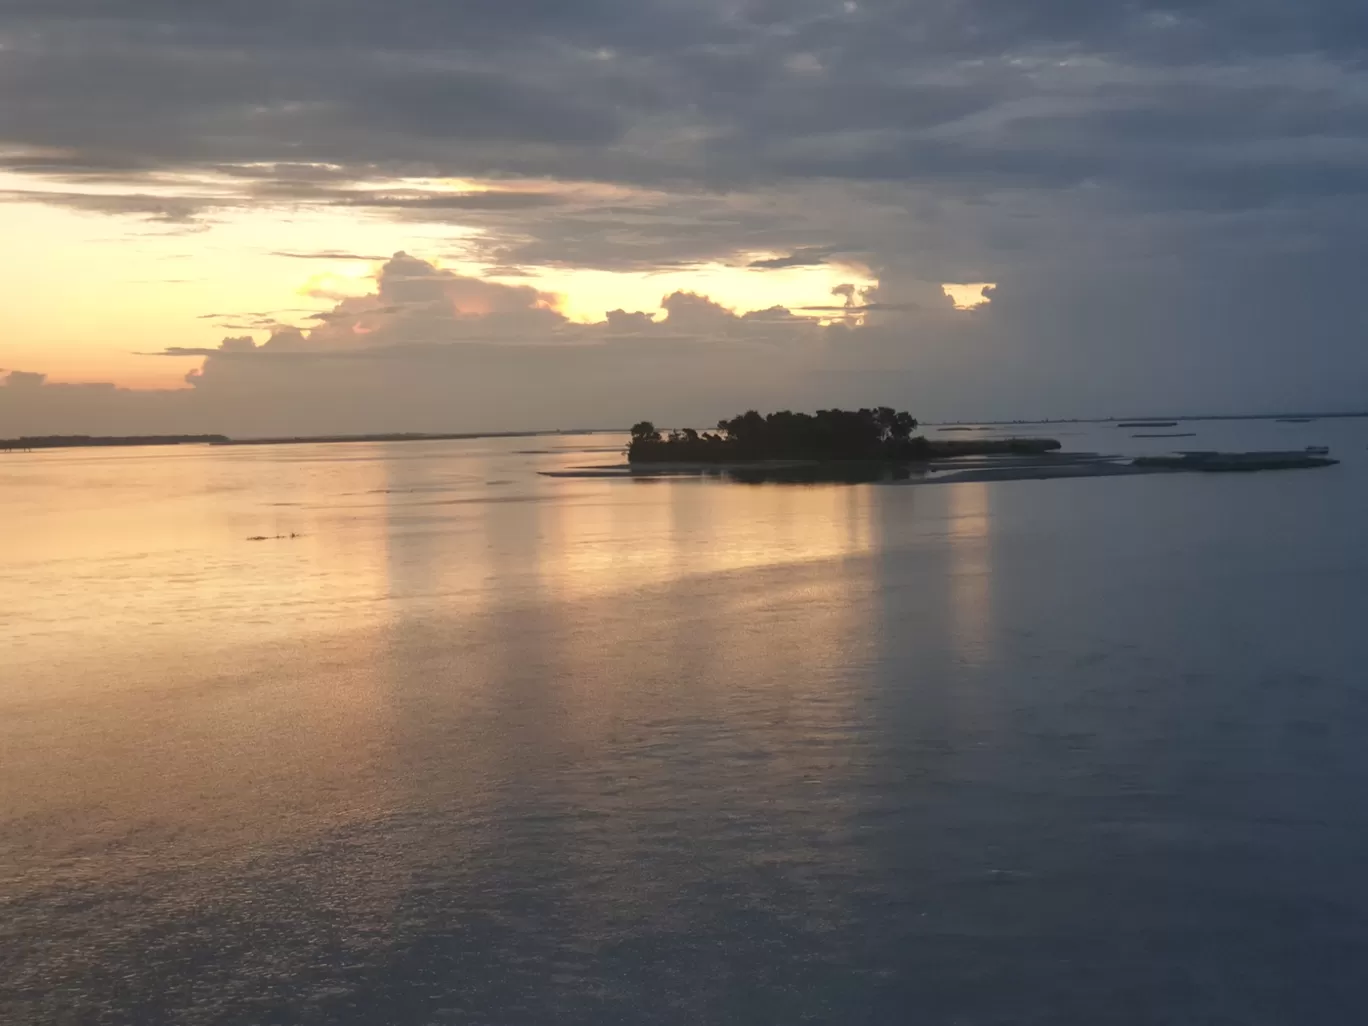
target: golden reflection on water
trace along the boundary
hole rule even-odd
[[[43,689],[77,684],[75,674],[51,675],[48,667],[92,662],[103,669],[130,662],[141,677],[147,662],[296,638],[305,633],[376,629],[408,607],[449,612],[546,598],[571,601],[666,583],[678,578],[842,558],[869,553],[873,545],[866,488],[739,488],[687,481],[649,484],[520,480],[499,488],[485,485],[501,468],[497,457],[462,460],[456,476],[440,459],[390,458],[381,446],[301,450],[252,449],[174,452],[152,455],[44,453],[0,523],[0,609],[23,610],[8,656],[11,669],[43,677]],[[15,698],[32,676],[15,672],[0,690],[0,703]],[[45,487],[62,500],[43,503]]]
[[[960,657],[967,662],[980,662],[993,658],[992,564],[991,487],[985,482],[950,484],[947,498],[950,521],[948,594],[950,619]]]
[[[596,822],[592,846],[566,842],[567,858],[585,860],[583,878],[609,880],[614,891],[644,901],[670,884],[670,874],[649,854],[659,839],[642,830],[657,811],[677,830],[693,817],[725,830],[754,831],[790,815],[817,816],[830,831],[845,831],[853,811],[839,782],[858,773],[847,752],[862,693],[841,683],[872,653],[877,620],[871,610],[872,580],[864,567],[840,559],[867,553],[876,542],[869,489],[740,489],[683,483],[676,487],[633,488],[623,502],[605,507],[603,492],[550,507],[540,586],[551,602],[494,619],[481,647],[503,655],[480,671],[498,690],[503,716],[516,716],[541,743],[503,754],[504,785],[516,800],[529,801],[546,779],[555,779],[558,798],[574,807],[621,813]],[[702,776],[720,765],[742,766],[745,772],[681,809],[679,773],[691,765]],[[578,890],[564,899],[592,919],[595,894]],[[759,861],[778,863],[805,858],[803,851],[775,851],[757,855]],[[600,770],[604,752],[615,752],[612,775]],[[774,797],[794,793],[796,783],[801,803]]]
[[[385,533],[353,515],[350,506],[385,484],[382,461],[282,459],[274,450],[53,453],[12,472],[19,502],[4,513],[0,603],[12,632],[0,681],[0,746],[4,783],[0,813],[9,824],[22,823],[26,855],[54,874],[119,863],[160,845],[215,849],[308,831],[388,805],[383,786],[355,786],[382,761],[392,726],[377,629],[389,617]],[[22,872],[26,861],[15,856],[9,867]]]
[[[748,487],[685,481],[636,484],[626,500],[607,492],[622,485],[603,485],[598,493],[554,504],[554,542],[548,546],[549,564],[542,569],[557,598],[567,601],[671,581],[682,574],[707,575],[844,558],[870,553],[874,544],[868,489],[856,487]]]
[[[354,505],[384,485],[384,463],[377,460],[285,461],[272,450],[234,450],[227,452],[175,452],[156,455],[45,453],[16,488],[18,505],[5,511],[0,530],[0,609],[21,611],[7,656],[12,672],[0,690],[0,702],[26,696],[35,685],[47,696],[55,689],[90,690],[82,669],[100,668],[102,683],[111,684],[121,666],[142,682],[156,661],[205,656],[240,644],[258,644],[336,628],[362,616],[369,624],[386,615],[383,603],[389,594],[384,535],[371,518],[356,516]]]
[[[834,738],[851,716],[851,694],[827,695],[825,684],[869,654],[868,574],[841,568],[842,561],[871,554],[879,544],[870,487],[745,487],[697,481],[654,483],[546,480],[511,465],[507,453],[432,454],[374,446],[124,453],[55,453],[13,470],[15,501],[0,516],[0,602],[14,631],[0,686],[0,750],[4,755],[3,827],[22,822],[25,858],[56,873],[173,842],[187,851],[279,841],[403,807],[415,782],[403,765],[407,750],[441,723],[525,721],[520,740],[542,737],[547,748],[610,746],[620,725],[686,706],[721,752],[753,747],[755,779],[778,782],[795,768],[765,754],[775,739],[729,734],[727,722],[755,720],[763,710],[735,705],[761,695],[772,729]],[[516,751],[450,747],[463,770],[432,785],[480,790],[475,781],[534,779],[541,768],[536,744]],[[665,762],[642,764],[643,785],[666,789]],[[572,777],[566,787],[611,794],[612,781]],[[725,799],[747,810],[752,800],[739,793]]]

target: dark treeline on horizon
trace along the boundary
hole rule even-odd
[[[95,436],[84,435],[30,436],[0,440],[0,451],[57,448],[136,446],[157,446],[191,444],[203,444],[221,446],[245,446],[342,443],[470,440],[486,438],[525,438],[555,435],[602,433],[619,429],[590,428],[571,431],[553,430],[439,434],[410,432],[404,433],[237,438],[217,434],[205,435]]]
[[[885,406],[851,411],[837,409],[819,410],[815,415],[784,410],[764,415],[752,410],[717,424],[717,431],[700,433],[693,429],[674,430],[664,438],[651,422],[643,421],[632,427],[628,456],[631,462],[689,462],[712,463],[759,460],[924,460],[930,457],[926,439],[911,437],[919,422],[909,414]]]
[[[194,444],[223,444],[229,439],[222,435],[114,436],[58,435],[54,436],[29,436],[0,440],[0,449],[25,449],[114,446],[148,446]]]

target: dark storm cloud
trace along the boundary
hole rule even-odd
[[[1363,188],[1350,156],[1295,149],[1307,137],[1364,139],[1368,113],[1355,66],[1368,41],[1368,15],[1359,3],[1256,0],[981,0],[747,3],[683,0],[522,3],[343,0],[321,8],[309,0],[221,3],[204,0],[37,0],[7,4],[0,14],[6,59],[0,65],[0,142],[43,151],[3,158],[11,169],[100,176],[146,169],[250,165],[285,196],[293,185],[406,171],[451,175],[527,175],[657,184],[752,188],[780,180],[921,181],[971,194],[1014,187],[1044,189],[1108,182],[1202,204],[1224,174],[1239,175],[1234,203],[1261,204],[1289,189],[1357,193]],[[536,204],[535,194],[506,193],[495,199],[373,196],[371,205],[403,211],[485,209],[480,203]],[[1251,160],[1242,147],[1254,144],[1287,151]]]

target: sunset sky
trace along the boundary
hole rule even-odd
[[[0,433],[223,431],[235,434],[617,426],[641,418],[706,425],[741,408],[890,403],[929,419],[1368,407],[1368,362],[1359,300],[1368,214],[1368,11],[1349,1],[1275,4],[1212,0],[934,0],[535,0],[525,3],[341,0],[8,0],[0,15]]]

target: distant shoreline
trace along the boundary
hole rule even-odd
[[[180,446],[190,445],[241,446],[326,444],[528,438],[563,435],[626,434],[627,428],[587,428],[537,431],[448,433],[376,433],[352,435],[292,436],[257,438],[237,438],[211,434],[189,435],[110,436],[65,435],[20,437],[0,440],[0,452],[33,451],[44,449]],[[1337,419],[1368,419],[1368,411],[1358,412],[1238,414],[1139,418],[1077,418],[927,422],[926,426],[939,428],[969,426],[996,427],[1072,424],[1101,424],[1138,421],[1149,422],[1257,421],[1261,420],[1300,423]]]
[[[35,451],[45,449],[141,447],[200,445],[213,446],[249,446],[471,440],[487,438],[522,438],[626,432],[618,429],[579,429],[543,431],[457,433],[428,434],[424,433],[400,433],[252,438],[237,439],[221,435],[92,436],[38,436],[0,439],[0,451]]]
[[[482,432],[474,433],[393,433],[350,435],[300,436],[235,439],[230,438],[212,444],[224,446],[244,446],[394,442],[460,440],[473,440],[485,438],[523,438],[552,436],[564,434],[588,434],[597,432],[590,430],[573,432],[559,431]]]
[[[88,448],[197,445],[223,444],[229,440],[224,435],[166,435],[120,436],[52,435],[48,436],[25,436],[9,439],[0,439],[0,451],[30,451],[59,448]]]
[[[1334,419],[1368,419],[1368,411],[1354,412],[1303,413],[1215,414],[1180,416],[1057,418],[1001,420],[963,420],[939,422],[927,421],[923,425],[938,428],[967,426],[1026,426],[1046,424],[1097,424],[1168,421],[1176,422],[1235,421],[1257,421],[1262,420],[1301,423]]]

